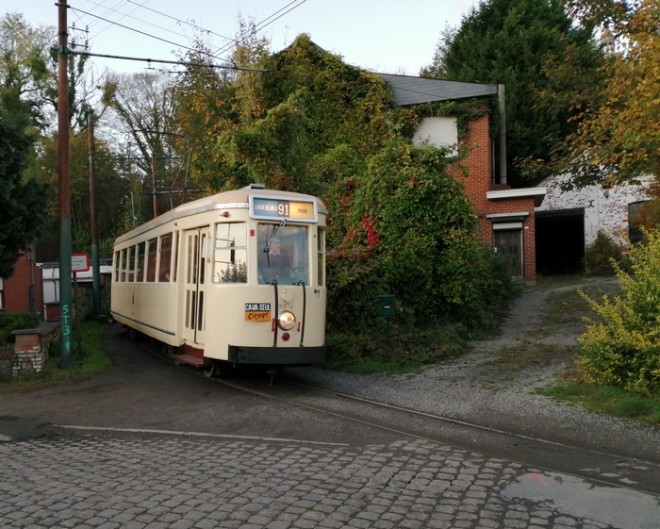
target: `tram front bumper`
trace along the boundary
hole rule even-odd
[[[228,360],[233,363],[241,364],[294,365],[305,365],[322,363],[327,360],[327,350],[326,346],[303,347],[261,347],[239,346],[229,345]]]

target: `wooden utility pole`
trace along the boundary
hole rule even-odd
[[[95,165],[95,139],[94,134],[95,118],[91,111],[88,116],[88,139],[89,161],[89,189],[90,211],[91,251],[91,259],[93,283],[93,302],[94,314],[98,316],[101,312],[100,283],[100,264],[98,248],[98,233],[96,207],[96,201],[95,182],[96,178]]]
[[[58,156],[59,190],[60,235],[59,256],[60,322],[61,366],[67,368],[72,365],[73,319],[72,298],[71,294],[72,254],[70,196],[69,155],[69,112],[67,59],[68,55],[67,40],[68,36],[67,27],[67,0],[59,0],[58,7],[58,95],[57,100],[58,122]]]

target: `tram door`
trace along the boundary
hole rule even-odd
[[[185,304],[184,338],[187,343],[199,346],[204,345],[205,315],[205,280],[206,272],[205,267],[206,261],[205,256],[209,238],[207,228],[197,228],[184,232],[185,250],[185,268],[184,272]]]

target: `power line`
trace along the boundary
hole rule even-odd
[[[198,51],[193,48],[186,46],[176,42],[171,41],[125,25],[105,18],[100,16],[81,9],[72,6],[69,8],[74,11],[82,13],[104,21],[123,28],[160,41],[182,48],[192,51]]]
[[[128,2],[135,5],[170,19],[178,23],[187,25],[197,30],[217,36],[226,40],[231,40],[231,37],[224,36],[209,29],[204,28],[188,21],[182,20],[157,10],[146,6],[146,4],[139,4],[133,0],[125,0]]]
[[[67,49],[67,53],[74,55],[112,59],[136,61],[140,61],[149,63],[172,64],[182,66],[190,66],[236,70],[240,71],[263,72],[269,71],[265,69],[242,67],[231,65],[218,65],[209,63],[205,63],[159,59],[115,55],[86,52],[79,52],[71,49]]]
[[[131,13],[135,12],[141,7],[157,13],[163,16],[169,16],[155,10],[128,0],[124,0],[137,6],[138,6],[128,13],[124,13],[117,9],[113,9],[112,12],[121,16],[120,20],[124,18],[129,18],[135,21],[181,37],[188,38],[185,34],[178,32],[174,30],[142,19],[134,16]],[[92,0],[86,0],[90,3],[96,6],[101,6],[101,4]]]
[[[244,37],[252,33],[256,33],[273,23],[300,6],[308,0],[293,0],[278,10],[255,25],[253,29],[246,30],[240,34],[230,42],[215,50],[214,55],[216,58],[220,54],[226,53],[228,51]]]
[[[175,21],[181,24],[185,24],[200,31],[214,35],[229,41],[216,49],[213,53],[205,53],[212,58],[232,62],[219,56],[229,51],[246,36],[260,31],[307,2],[307,0],[293,0],[288,3],[250,28],[242,32],[236,37],[232,39],[213,31],[187,21],[182,20],[147,6],[139,3],[134,0],[123,0],[111,7],[92,1],[94,0],[86,0],[94,6],[106,8],[104,17],[70,5],[69,8],[78,14],[82,14],[92,17],[98,21],[103,21],[110,25],[100,31],[103,32],[111,26],[117,26],[150,38],[193,52],[199,52],[200,50],[166,39],[107,18],[109,13],[120,15],[122,19],[127,17],[179,36],[185,36],[172,30],[150,23],[126,13],[121,12],[118,8],[125,2],[136,6],[131,13],[140,8],[144,9]],[[251,71],[266,71],[262,69],[242,68],[234,66],[223,66],[211,64],[206,65],[183,61],[172,61],[147,58],[131,57],[107,54],[86,53],[83,55],[113,59],[132,60],[168,64],[206,66],[214,68],[222,68]],[[82,21],[82,17],[78,16],[78,20]]]

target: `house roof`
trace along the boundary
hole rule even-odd
[[[426,103],[497,95],[497,85],[472,83],[424,78],[419,77],[380,73],[379,76],[390,84],[396,106],[405,106]]]

